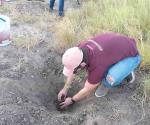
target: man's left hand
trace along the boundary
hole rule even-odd
[[[73,104],[72,98],[71,97],[67,97],[64,102],[60,103],[60,108],[63,109],[68,107]]]

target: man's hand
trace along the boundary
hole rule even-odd
[[[61,101],[59,102],[64,101],[65,101],[67,94],[68,91],[64,88],[59,92],[58,97],[58,101]]]
[[[71,97],[67,97],[69,98],[66,98],[64,102],[60,103],[60,108],[62,109],[66,108],[74,103]]]

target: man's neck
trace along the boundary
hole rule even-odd
[[[82,62],[85,62],[87,66],[88,64],[88,56],[87,49],[85,48],[81,48],[81,49],[83,53],[83,58]]]

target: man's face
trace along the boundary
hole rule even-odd
[[[76,71],[79,71],[85,68],[86,64],[87,63],[82,62],[84,63],[80,63],[80,65],[74,69],[74,73],[73,71],[74,74],[78,72]]]

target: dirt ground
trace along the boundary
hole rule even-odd
[[[143,96],[141,88],[142,81],[141,74],[137,71],[137,77],[136,81],[132,84],[126,84],[122,86],[113,89],[108,96],[101,98],[96,98],[93,93],[89,98],[77,103],[66,111],[61,112],[56,110],[55,100],[56,100],[58,91],[62,88],[64,79],[62,73],[61,57],[63,50],[54,47],[55,41],[54,35],[54,31],[45,29],[41,33],[39,36],[42,40],[29,50],[23,47],[18,47],[14,40],[10,46],[0,48],[0,125],[105,125],[150,125],[150,102],[145,102],[142,97]],[[48,7],[48,2],[30,1],[25,1],[21,4],[15,1],[5,3],[11,6],[12,8],[16,6],[19,11],[23,8],[29,8],[31,13],[38,13]],[[12,29],[13,37],[19,35],[23,32],[29,32],[31,29],[33,34],[37,32],[36,28],[34,24],[23,24],[19,22],[12,22]],[[70,91],[69,95],[75,94],[83,85],[83,80],[80,84],[78,80],[75,80],[73,86]],[[66,3],[65,9],[66,11],[70,8],[77,7],[76,1],[71,2],[68,0]],[[57,20],[52,20],[48,23],[51,23],[50,28],[53,28],[53,25],[59,20],[55,19]],[[13,18],[13,14],[9,13],[10,17]]]

